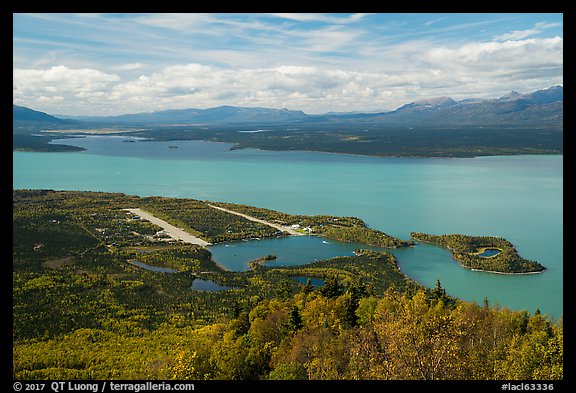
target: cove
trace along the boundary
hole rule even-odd
[[[276,259],[262,263],[266,266],[292,266],[310,263],[339,256],[354,256],[354,250],[362,248],[376,250],[386,250],[382,248],[371,247],[358,243],[345,243],[314,236],[293,236],[279,238],[256,240],[234,242],[223,244],[219,244],[208,247],[212,255],[213,260],[225,269],[235,271],[244,271],[249,269],[249,261],[271,254],[276,255]]]
[[[453,260],[449,251],[436,246],[419,244],[415,247],[393,250],[402,271],[411,278],[429,287],[434,287],[438,278],[450,295],[482,304],[484,297],[492,304],[533,312],[536,308],[554,317],[561,317],[563,308],[563,155],[498,156],[471,158],[416,158],[368,157],[310,152],[276,152],[253,150],[230,150],[230,144],[198,141],[156,142],[137,140],[132,143],[123,143],[130,138],[100,136],[57,141],[86,148],[84,152],[62,153],[13,152],[13,187],[118,192],[143,196],[157,195],[246,204],[296,214],[323,214],[360,217],[371,227],[406,240],[412,231],[436,234],[461,233],[471,235],[500,236],[510,240],[522,257],[538,261],[548,269],[542,274],[519,276],[500,275],[464,269]]]

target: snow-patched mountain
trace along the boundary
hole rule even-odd
[[[459,104],[458,102],[449,97],[436,97],[438,98],[425,99],[412,102],[404,105],[397,109],[396,111],[406,111],[410,110],[415,111],[429,111],[448,107]]]
[[[503,96],[498,99],[500,101],[515,101],[520,100],[526,103],[531,104],[547,104],[557,102],[563,100],[563,86],[555,86],[548,89],[540,90],[527,94],[521,94],[515,91],[513,91]]]
[[[563,126],[563,86],[555,86],[550,88],[536,91],[528,94],[522,94],[513,91],[500,98],[475,101],[466,100],[458,101],[445,97],[435,99],[418,101],[402,106],[394,111],[370,116],[370,121],[393,125],[441,127],[484,126],[529,126]]]
[[[519,99],[523,95],[515,91],[511,91],[511,92],[506,94],[498,99],[500,101],[511,101]]]

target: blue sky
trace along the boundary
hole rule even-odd
[[[186,108],[206,108],[221,105],[255,106],[299,110],[312,114],[333,111],[363,111],[392,110],[408,102],[442,96],[455,98],[495,98],[514,90],[525,93],[563,83],[563,15],[542,13],[511,14],[166,14],[56,14],[13,14],[13,103],[54,114],[83,115],[106,115]]]

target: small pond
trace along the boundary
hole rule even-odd
[[[322,278],[318,278],[302,276],[297,276],[291,278],[305,285],[308,279],[310,279],[310,283],[315,287],[323,286],[324,285],[324,281]]]
[[[193,290],[202,291],[207,291],[212,292],[225,290],[232,289],[231,287],[221,285],[213,281],[203,279],[195,278],[192,283],[191,289]]]
[[[491,248],[486,248],[482,253],[478,254],[477,255],[481,257],[485,257],[485,258],[494,256],[500,253],[501,251],[502,250]]]
[[[164,273],[177,273],[178,271],[174,269],[161,267],[154,266],[148,265],[142,262],[135,260],[130,260],[129,263],[145,269],[150,271]]]

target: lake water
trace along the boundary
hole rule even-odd
[[[324,280],[320,278],[308,277],[303,276],[299,276],[297,277],[291,277],[295,280],[304,285],[306,284],[308,280],[310,280],[310,284],[314,287],[319,287],[324,285]]]
[[[224,286],[210,280],[195,278],[192,283],[191,290],[203,291],[213,292],[231,289],[230,287]]]
[[[230,144],[198,141],[149,142],[135,139],[135,143],[125,143],[126,137],[95,136],[58,142],[85,147],[87,151],[71,153],[13,152],[13,187],[118,192],[143,196],[158,195],[249,204],[295,214],[324,214],[360,217],[371,227],[404,239],[413,231],[435,234],[455,233],[504,237],[513,243],[522,257],[535,260],[548,268],[543,274],[510,276],[473,271],[460,267],[447,250],[431,245],[425,245],[393,251],[403,273],[427,286],[434,287],[438,278],[449,294],[481,304],[486,296],[492,304],[533,312],[536,308],[558,318],[563,311],[563,156],[505,156],[464,159],[420,158],[384,158],[304,152],[268,152],[251,149],[230,151]],[[260,253],[253,258],[269,254],[277,254],[280,260],[267,263],[282,263],[282,249]],[[293,237],[283,248],[304,250],[305,245],[296,245]]]
[[[192,283],[191,288],[193,290],[214,292],[215,291],[220,291],[230,289],[230,287],[224,286],[210,280],[195,278]],[[153,272],[158,273],[178,273],[178,270],[167,268],[149,265],[139,261],[135,260],[130,260],[129,263]]]

